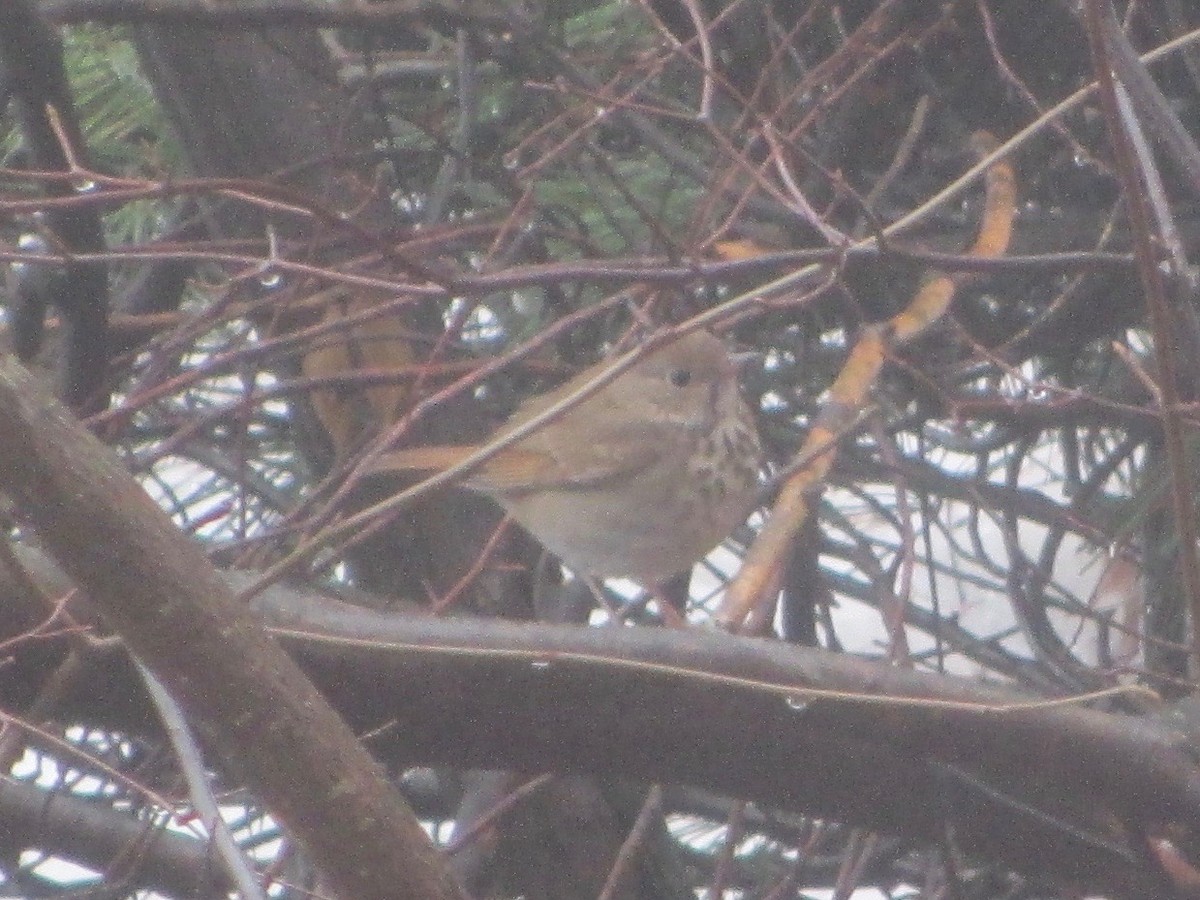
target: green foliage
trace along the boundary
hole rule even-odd
[[[619,197],[609,179],[580,178],[578,169],[566,171],[561,177],[541,180],[536,188],[542,208],[571,211],[583,234],[594,252],[604,255],[650,251],[653,232],[639,211]],[[658,157],[642,155],[637,158],[607,160],[619,181],[647,212],[658,217],[658,222],[673,231],[687,224],[692,209],[700,196],[701,185],[683,184]],[[597,184],[609,191],[609,197],[597,196]]]
[[[133,47],[116,30],[79,26],[65,31],[65,48],[68,74],[77,100],[79,114],[94,165],[104,173],[155,176],[161,173],[179,170],[181,155],[148,83],[141,74]]]
[[[562,39],[568,48],[583,51],[605,49],[614,63],[621,59],[632,43],[648,35],[645,18],[628,3],[610,2],[597,5],[579,5],[579,12],[562,23],[561,30]]]
[[[136,178],[154,178],[180,170],[182,155],[146,79],[141,74],[133,47],[116,29],[82,26],[64,30],[64,47],[67,71],[91,166],[103,174]],[[109,240],[118,243],[140,240],[159,230],[165,210],[161,200],[128,202],[104,217]],[[23,140],[19,128],[9,119],[0,135],[0,148],[10,165]]]

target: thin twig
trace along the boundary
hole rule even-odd
[[[154,675],[143,663],[137,661],[136,665],[161,719],[183,776],[188,785],[189,795],[210,834],[217,851],[231,879],[246,900],[266,900],[259,878],[237,844],[228,825],[221,815],[216,798],[212,792],[200,750],[181,709]]]

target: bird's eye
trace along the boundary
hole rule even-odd
[[[680,368],[672,371],[669,376],[669,379],[674,386],[679,387],[683,387],[689,384],[692,379],[692,372],[688,369]]]

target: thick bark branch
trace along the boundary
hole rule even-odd
[[[1177,727],[1070,706],[1019,706],[1034,698],[997,691],[964,680],[914,673],[821,651],[711,633],[639,629],[589,629],[378,613],[278,586],[259,598],[256,607],[356,731],[372,731],[371,750],[394,767],[431,764],[616,775],[652,782],[691,784],[761,801],[771,807],[832,818],[927,842],[952,833],[958,847],[1031,874],[1071,879],[1111,893],[1147,891],[1158,877],[1141,855],[1138,835],[1200,820],[1200,784],[1194,747]],[[119,658],[108,659],[104,672],[78,685],[62,714],[126,727],[133,704],[113,705],[134,679]],[[0,676],[0,702],[12,703],[12,681]],[[254,576],[229,572],[227,582],[236,588]],[[805,690],[843,691],[844,697],[818,696]],[[0,581],[0,610],[11,604]]]
[[[268,637],[258,618],[238,604],[199,546],[182,535],[105,447],[89,434],[12,359],[0,359],[0,484],[57,559],[134,651],[158,676],[230,764],[235,766],[303,844],[342,897],[426,900],[461,896],[417,821],[379,769],[288,656]]]
[[[211,849],[204,840],[167,831],[150,821],[115,811],[106,803],[48,791],[25,781],[0,780],[0,819],[5,823],[0,832],[0,853],[11,855],[35,844],[41,851],[96,868],[108,868],[114,860],[121,860],[125,871],[137,872],[131,878],[138,886],[181,896],[222,896],[233,888],[219,866],[214,865]]]

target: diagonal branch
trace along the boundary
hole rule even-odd
[[[344,724],[285,653],[269,639],[257,618],[239,604],[198,546],[183,536],[111,454],[38,386],[18,362],[0,359],[0,484],[73,579],[86,591],[134,652],[156,673],[182,706],[215,740],[303,844],[343,898],[429,899],[462,897],[413,814]]]

